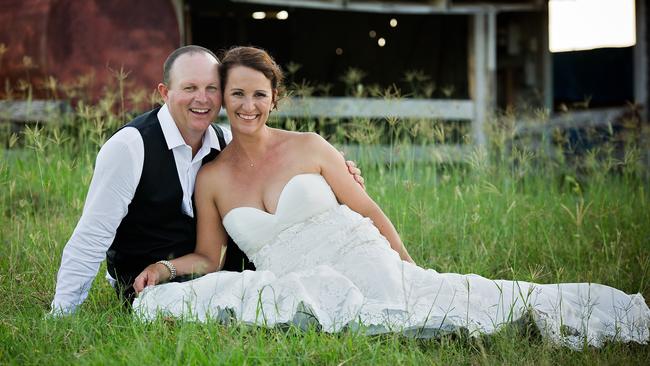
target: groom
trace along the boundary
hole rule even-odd
[[[70,239],[64,249],[57,279],[56,292],[51,305],[51,314],[58,315],[73,313],[85,299],[102,261],[106,258],[109,277],[121,298],[130,302],[134,297],[133,280],[149,264],[161,261],[160,266],[166,266],[165,261],[193,252],[196,238],[194,207],[192,199],[196,175],[202,165],[214,159],[231,139],[230,132],[212,124],[220,110],[222,98],[218,75],[218,60],[215,54],[203,47],[191,45],[174,50],[168,57],[163,66],[163,82],[157,86],[165,104],[136,118],[115,133],[102,147],[97,156],[95,168],[82,215]],[[223,270],[238,271],[255,268],[230,239]],[[363,179],[352,162],[348,162],[350,172],[363,186]]]

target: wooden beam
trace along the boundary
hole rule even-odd
[[[487,31],[485,44],[487,57],[486,62],[486,78],[487,104],[486,108],[490,111],[494,111],[496,109],[497,101],[497,88],[496,81],[497,59],[497,13],[495,10],[491,10],[486,13],[487,21]]]
[[[279,110],[272,113],[278,116],[285,117],[317,117],[344,118],[358,117],[365,118],[388,118],[386,117],[435,119],[446,120],[470,120],[474,118],[473,102],[469,100],[401,99],[389,100],[376,98],[326,97],[306,97],[304,98],[292,98],[280,102]],[[222,109],[222,114],[226,113]]]
[[[42,122],[47,122],[56,121],[62,115],[73,112],[69,103],[65,101],[41,100],[0,100],[0,122],[4,121],[11,122],[25,123]]]
[[[433,0],[428,3],[406,3],[402,2],[398,3],[386,1],[370,1],[336,0],[329,1],[319,0],[233,0],[233,2],[285,7],[308,8],[325,10],[340,11],[381,13],[404,14],[471,14],[484,13],[490,10],[501,12],[511,12],[534,11],[539,10],[544,7],[537,3],[518,4],[515,2],[508,4],[491,3],[472,5],[451,5],[449,0]]]
[[[373,145],[367,145],[347,144],[337,146],[337,149],[344,152],[346,159],[350,159],[359,162],[380,164],[393,163],[438,163],[461,162],[466,161],[473,151],[473,147],[469,145],[445,144],[434,144],[426,146],[412,145],[403,146],[399,145],[391,147],[392,146],[379,144]]]
[[[641,112],[642,121],[648,121],[648,53],[647,40],[646,36],[647,32],[646,13],[646,0],[636,0],[636,44],[634,48],[634,95],[635,103],[641,106]]]
[[[564,129],[573,128],[584,128],[605,127],[609,125],[614,125],[618,119],[628,111],[630,107],[613,107],[611,108],[604,108],[579,111],[573,111],[560,114],[554,116],[547,121],[537,121],[517,123],[515,130],[514,135],[520,135],[528,133],[543,132],[551,133],[554,128]]]
[[[172,5],[175,13],[178,25],[178,29],[180,37],[179,38],[180,42],[179,46],[183,46],[183,45],[187,44],[186,31],[185,17],[184,2],[183,0],[171,0]]]
[[[500,13],[507,12],[523,12],[538,11],[542,9],[543,7],[537,4],[484,4],[480,5],[451,5],[446,13],[455,14],[474,14],[495,11]]]
[[[542,66],[542,77],[543,99],[544,106],[550,114],[553,113],[554,107],[553,78],[553,70],[552,55],[550,51],[549,37],[549,33],[548,10],[542,15],[542,26],[540,38],[541,44],[539,52],[541,52]]]
[[[472,121],[472,136],[474,144],[478,146],[483,146],[486,142],[484,127],[485,122],[487,118],[487,111],[489,104],[489,84],[487,68],[488,59],[487,50],[487,37],[488,15],[484,14],[476,14],[471,17],[468,47],[469,49],[468,55],[469,57],[468,64],[469,68],[468,73],[470,96],[474,103],[474,117]]]
[[[443,13],[447,11],[447,0],[434,0],[429,3],[396,3],[377,1],[359,1],[337,0],[330,1],[316,0],[233,0],[233,2],[256,4],[268,6],[275,6],[305,8],[338,11],[365,12],[378,13],[411,14]]]

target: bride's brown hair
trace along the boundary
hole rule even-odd
[[[223,56],[219,68],[219,72],[222,94],[225,94],[225,87],[230,69],[237,66],[244,66],[258,71],[264,74],[266,78],[270,80],[272,88],[275,92],[273,103],[273,108],[277,110],[277,102],[280,98],[283,92],[283,82],[284,76],[281,69],[270,55],[265,50],[256,47],[236,46],[226,51]]]

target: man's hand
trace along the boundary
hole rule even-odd
[[[170,273],[166,266],[159,263],[155,263],[148,266],[138,275],[134,281],[133,286],[136,293],[140,293],[145,287],[152,286],[160,283],[170,277]]]
[[[357,183],[365,190],[365,181],[363,177],[361,175],[361,170],[357,167],[355,162],[350,160],[349,159],[346,163],[349,173],[352,174]]]

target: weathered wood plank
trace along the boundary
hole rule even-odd
[[[533,11],[542,9],[543,5],[538,1],[534,1],[526,3],[514,0],[510,3],[492,2],[486,1],[475,4],[455,4],[449,0],[431,0],[426,3],[407,2],[393,3],[382,1],[326,0],[233,0],[236,2],[275,6],[306,8],[339,11],[351,11],[380,13],[403,14],[471,14],[484,13],[488,8],[496,11],[503,12]]]
[[[384,118],[388,117],[438,119],[447,120],[469,120],[474,118],[474,103],[470,100],[401,99],[387,100],[376,98],[319,97],[309,97],[307,98],[294,98],[281,102],[276,115],[283,117],[320,117],[343,118],[359,117],[366,118]]]
[[[487,63],[487,54],[486,49],[487,37],[486,33],[487,21],[485,14],[476,14],[472,16],[470,24],[470,36],[468,40],[468,62],[468,71],[470,91],[470,96],[474,102],[474,114],[472,124],[472,134],[473,142],[477,145],[482,147],[486,142],[484,127],[488,105],[488,86]]]
[[[37,100],[27,101],[18,100],[14,101],[0,100],[0,121],[19,122],[49,122],[58,118],[62,115],[71,112],[72,109],[68,102],[64,101]]]
[[[564,129],[569,128],[577,128],[600,127],[610,125],[618,118],[624,114],[628,107],[614,107],[612,108],[607,108],[579,111],[575,111],[559,114],[554,116],[547,121],[537,121],[517,124],[515,131],[515,135],[550,131],[556,128]]]
[[[554,97],[553,92],[553,66],[552,55],[550,51],[550,47],[548,15],[548,11],[540,13],[540,17],[543,17],[542,22],[542,29],[538,30],[539,39],[541,40],[541,47],[539,51],[541,53],[542,71],[542,84],[543,90],[544,106],[549,112],[553,110]]]
[[[337,146],[337,148],[344,152],[346,159],[357,161],[372,163],[403,163],[407,162],[420,163],[456,163],[466,161],[473,151],[474,147],[470,145],[443,145],[445,144],[423,146],[413,145],[408,145],[404,146],[398,145],[392,147],[388,145],[355,145],[351,144]]]
[[[647,5],[645,0],[636,0],[636,44],[634,48],[634,94],[635,102],[643,107],[640,112],[643,121],[648,121],[648,64],[647,30],[646,7]]]

